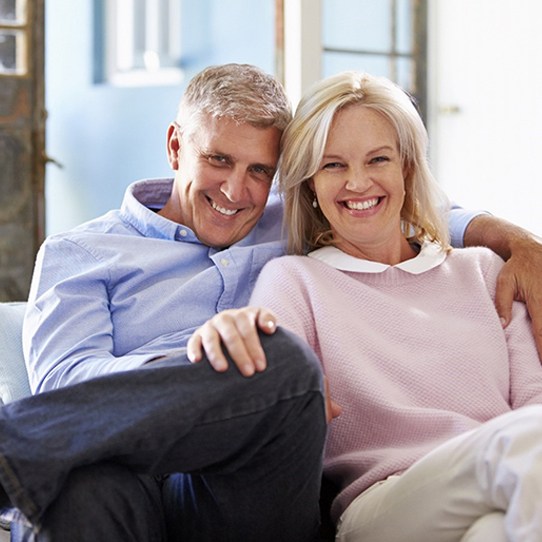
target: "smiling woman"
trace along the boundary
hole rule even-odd
[[[313,189],[322,213],[328,220],[334,245],[350,255],[362,257],[369,260],[380,261],[393,265],[415,255],[412,248],[402,233],[401,224],[401,212],[404,202],[405,193],[402,162],[395,130],[389,121],[379,113],[369,109],[363,105],[349,105],[337,112],[330,128],[320,167],[309,182],[309,187]]]
[[[447,246],[448,236],[441,210],[447,207],[447,198],[434,181],[426,160],[427,146],[427,133],[420,117],[408,94],[387,79],[356,72],[345,72],[316,83],[299,105],[292,123],[285,130],[280,169],[280,185],[285,194],[285,215],[289,228],[289,252],[297,254],[336,242],[334,228],[341,228],[341,241],[348,239],[350,231],[357,231],[362,217],[364,226],[375,222],[386,213],[386,220],[393,219],[393,224],[386,227],[388,233],[392,227],[398,240],[402,237],[405,222],[417,241],[432,240]],[[380,181],[384,177],[387,185],[392,181],[393,191],[388,193]],[[321,209],[315,213],[313,207],[315,193]],[[360,214],[353,207],[372,207]],[[342,219],[331,227],[331,216]],[[319,191],[326,191],[327,198],[323,202]],[[328,192],[333,192],[333,185],[337,191],[333,200]],[[375,197],[377,206],[369,205]],[[357,217],[356,226],[354,230],[352,220]],[[358,136],[352,138],[350,131]]]
[[[286,204],[286,226],[293,238],[288,247],[293,253],[265,264],[250,300],[251,307],[264,307],[275,315],[277,324],[300,336],[316,352],[329,383],[329,395],[343,410],[330,422],[324,457],[324,475],[340,488],[331,508],[339,542],[456,542],[463,540],[519,541],[541,539],[542,464],[542,368],[525,306],[516,303],[510,323],[505,329],[494,304],[499,274],[505,263],[486,247],[450,249],[446,230],[438,216],[441,191],[428,170],[426,129],[408,95],[390,81],[363,73],[345,72],[317,83],[302,100],[283,138],[283,158],[278,173]]]

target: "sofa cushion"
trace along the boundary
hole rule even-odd
[[[5,302],[0,304],[0,401],[5,404],[31,394],[22,348],[22,325],[26,302]]]

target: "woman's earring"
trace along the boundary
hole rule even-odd
[[[316,196],[315,196],[312,203],[313,208],[318,208],[318,202]]]

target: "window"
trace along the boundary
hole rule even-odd
[[[0,75],[26,75],[28,72],[27,57],[28,59],[27,46],[28,37],[27,22],[27,3],[23,0],[0,0]]]
[[[321,68],[323,77],[345,70],[357,70],[387,77],[397,83],[416,97],[423,116],[426,110],[426,18],[426,0],[322,0],[322,59]]]
[[[99,59],[95,80],[121,86],[176,84],[183,80],[183,73],[181,67],[181,3],[177,0],[95,0],[95,33],[97,58]]]
[[[294,104],[314,81],[345,70],[367,71],[373,74],[385,76],[398,83],[416,98],[422,117],[426,118],[427,104],[426,60],[427,52],[427,0],[275,0],[284,10],[284,24],[283,33],[278,41],[282,46],[278,52],[282,53],[283,79]]]

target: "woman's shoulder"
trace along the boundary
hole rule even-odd
[[[316,260],[306,255],[284,255],[273,259],[265,265],[264,269],[272,270],[275,272],[285,271],[290,272],[297,270],[305,270],[321,266],[322,264]]]
[[[448,260],[452,263],[467,268],[477,268],[483,270],[481,271],[493,270],[498,272],[504,264],[504,260],[489,248],[481,246],[472,247],[455,248],[450,251]]]

